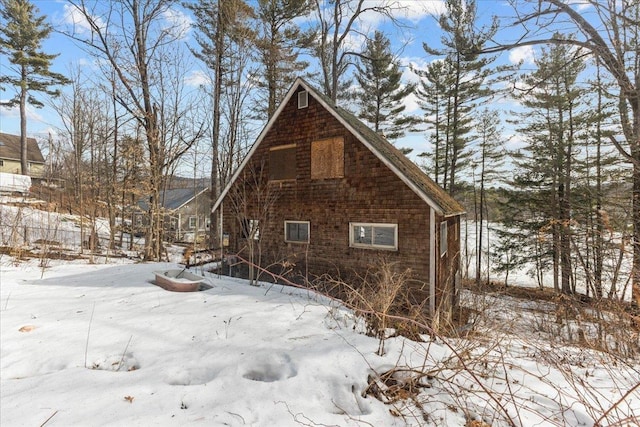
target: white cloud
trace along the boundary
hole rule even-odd
[[[535,52],[532,46],[520,46],[513,49],[509,52],[509,60],[512,64],[516,64],[521,62],[528,64],[534,64],[535,56]]]
[[[526,142],[523,137],[520,133],[513,133],[509,135],[506,135],[507,141],[505,148],[509,151],[515,151],[523,148],[526,146]]]
[[[572,5],[575,5],[577,10],[581,12],[592,7],[592,5],[589,1],[585,0],[569,0],[568,3]]]
[[[18,106],[10,107],[0,106],[0,112],[2,116],[2,120],[20,120],[20,111]],[[28,121],[42,121],[43,119],[41,115],[37,111],[39,110],[27,104],[26,109],[26,115]],[[2,99],[1,102],[7,102],[9,99]]]
[[[93,32],[91,26],[82,12],[76,7],[65,3],[63,6],[64,13],[63,22],[68,25],[72,25],[72,32],[76,34],[85,34]],[[100,17],[96,16],[92,18],[96,25],[101,29],[106,26],[103,20]]]
[[[0,117],[2,117],[3,121],[6,119],[14,119],[18,117],[19,117],[19,111],[18,107],[9,107],[2,105],[0,105]],[[9,101],[9,99],[0,99],[0,102],[5,102]]]
[[[418,99],[414,93],[410,93],[403,101],[403,103],[405,107],[405,113],[410,115],[421,111],[421,109],[418,103]]]
[[[386,6],[390,8],[392,17],[399,20],[407,20],[415,24],[426,17],[433,16],[439,16],[447,10],[443,0],[430,0],[426,1],[416,0],[366,0],[363,5],[363,9],[381,6]],[[364,31],[372,31],[378,28],[388,18],[382,14],[372,10],[364,13],[359,17],[359,21],[360,29]]]
[[[391,2],[392,6],[397,6],[397,11],[393,14],[397,18],[403,18],[413,22],[417,22],[428,16],[439,16],[445,12],[446,12],[446,7],[444,1],[440,0],[416,1],[418,0],[396,0]]]
[[[204,71],[200,70],[193,70],[186,76],[184,81],[188,85],[194,87],[207,86],[211,85],[211,78]]]
[[[193,22],[192,18],[180,10],[169,8],[163,12],[163,17],[167,24],[167,28],[166,29],[170,31],[172,35],[179,39],[182,39],[187,37],[189,33],[192,26]]]

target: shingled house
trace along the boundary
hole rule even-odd
[[[19,174],[21,173],[21,151],[20,136],[4,133],[0,133],[0,172]],[[27,174],[33,178],[42,178],[44,174],[44,167],[45,161],[37,142],[34,138],[27,138],[27,157],[29,169]]]
[[[410,269],[432,314],[440,303],[452,302],[458,286],[460,241],[460,218],[464,211],[463,207],[436,184],[417,166],[384,138],[371,130],[350,113],[336,106],[302,79],[297,79],[214,205],[212,211],[218,215],[226,252],[246,257],[248,249],[259,246],[259,264],[266,266],[283,261],[304,276],[363,274],[380,262],[392,262],[396,268]]]

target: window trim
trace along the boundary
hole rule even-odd
[[[443,221],[441,222],[440,223],[440,236],[439,234],[440,240],[440,249],[439,247],[440,256],[442,257],[446,255],[448,250],[448,225],[447,221]]]
[[[198,224],[197,217],[193,215],[188,217],[188,228],[191,229],[196,229],[197,227],[197,222]],[[193,225],[192,223],[193,220]]]
[[[354,248],[398,251],[398,223],[377,223],[355,222],[349,222],[349,246]],[[364,227],[372,227],[372,236],[376,227],[394,228],[394,246],[375,244],[373,237],[371,244],[366,244],[355,242],[354,228],[359,226]]]
[[[297,96],[298,102],[298,109],[303,109],[308,107],[308,91],[304,90],[299,92],[298,92]]]
[[[310,221],[285,220],[284,223],[284,240],[286,243],[290,243],[307,244],[310,242]],[[306,241],[298,240],[289,240],[287,234],[287,225],[290,224],[306,224],[307,228],[307,239]]]

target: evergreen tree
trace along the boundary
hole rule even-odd
[[[310,0],[258,0],[257,15],[260,24],[260,28],[257,42],[259,60],[263,69],[264,80],[258,81],[258,86],[266,89],[267,93],[266,112],[267,118],[271,117],[296,77],[307,68],[308,62],[299,59],[300,50],[309,46],[310,42],[308,33],[302,31],[295,23],[295,19],[309,14],[313,8]]]
[[[473,110],[493,94],[491,87],[495,79],[490,78],[496,73],[501,73],[502,68],[493,70],[488,67],[496,57],[480,57],[478,53],[482,47],[497,31],[497,23],[495,19],[489,27],[478,29],[476,22],[476,5],[474,0],[446,0],[447,11],[439,18],[439,25],[445,33],[441,40],[443,49],[436,49],[423,42],[425,52],[432,55],[445,56],[445,66],[449,76],[446,87],[447,92],[440,94],[445,114],[438,117],[438,126],[444,133],[440,132],[439,139],[445,142],[438,157],[443,158],[446,165],[443,169],[443,179],[441,184],[450,194],[454,195],[461,189],[458,180],[463,170],[469,166],[470,156],[468,146],[472,139],[470,134],[473,127]],[[418,91],[418,97],[423,96],[424,92]]]
[[[527,145],[517,157],[516,166],[523,176],[530,177],[529,181],[523,180],[519,182],[520,188],[528,186],[530,196],[539,198],[539,207],[537,212],[532,212],[532,216],[535,220],[529,222],[529,226],[533,225],[551,236],[551,252],[554,277],[554,289],[567,293],[575,292],[572,280],[571,231],[572,211],[572,175],[574,171],[575,149],[579,133],[584,126],[584,119],[579,112],[579,101],[582,91],[577,87],[576,82],[579,73],[584,70],[585,64],[581,59],[577,59],[575,49],[565,45],[557,45],[543,51],[539,60],[535,61],[538,69],[524,79],[527,87],[531,88],[520,99],[527,112],[519,114],[525,124],[519,130],[527,138]]]
[[[17,93],[13,98],[0,104],[9,107],[19,106],[20,116],[21,158],[21,174],[28,174],[29,169],[27,155],[27,125],[26,108],[27,102],[39,109],[44,106],[43,102],[34,96],[34,93],[40,92],[53,97],[59,96],[60,91],[51,87],[69,83],[68,79],[63,75],[50,70],[53,60],[59,55],[44,53],[41,48],[43,41],[50,35],[52,28],[45,20],[45,16],[38,16],[38,9],[27,0],[1,0],[0,16],[2,20],[0,27],[0,51],[3,55],[7,55],[12,66],[8,67],[8,73],[4,71],[0,77],[1,90],[6,90],[6,85],[16,87]]]
[[[390,2],[374,2],[362,0],[314,0],[314,9],[317,20],[309,53],[318,60],[320,84],[325,95],[329,97],[335,105],[339,97],[347,93],[350,83],[345,77],[353,61],[353,57],[358,54],[347,47],[349,38],[355,34],[364,35],[357,27],[363,17],[367,15],[380,14],[394,21],[393,10],[398,8],[397,4]]]
[[[425,70],[413,69],[412,71],[420,77],[420,81],[415,93],[418,99],[418,103],[424,112],[423,122],[431,132],[428,137],[433,148],[418,155],[431,161],[425,167],[428,173],[434,178],[435,182],[446,188],[448,174],[450,145],[448,141],[449,133],[448,121],[451,111],[451,98],[447,95],[451,92],[451,88],[454,83],[453,77],[452,65],[448,57],[443,60],[436,60],[429,64]]]
[[[243,0],[201,0],[183,4],[194,13],[196,19],[195,26],[196,30],[195,37],[199,49],[192,49],[192,53],[212,71],[212,114],[211,138],[212,152],[211,177],[211,199],[216,200],[234,168],[233,157],[240,151],[238,147],[222,147],[222,123],[223,97],[228,99],[233,106],[227,115],[233,123],[227,124],[231,134],[236,136],[229,138],[235,141],[240,125],[237,119],[239,115],[238,105],[242,103],[245,94],[241,92],[243,83],[238,77],[238,73],[242,74],[244,66],[247,56],[251,54],[250,47],[257,38],[249,21],[254,15],[254,10]],[[210,242],[218,242],[217,216],[212,211],[210,219]],[[226,152],[226,157],[221,153]]]
[[[476,199],[476,213],[475,217],[476,225],[476,283],[480,286],[481,280],[482,260],[484,241],[484,231],[486,230],[487,247],[489,247],[489,227],[484,225],[485,221],[489,221],[486,193],[487,183],[498,180],[501,169],[504,163],[505,149],[501,134],[499,113],[485,109],[480,114],[477,121],[478,143],[476,147],[476,157],[474,161],[477,172],[477,180],[475,187],[479,193]],[[489,256],[487,256],[487,282],[489,282]]]
[[[632,228],[631,245],[633,249],[633,259],[631,275],[632,299],[635,305],[640,306],[640,68],[638,50],[638,41],[640,37],[640,2],[636,0],[584,0],[590,12],[587,16],[583,9],[575,7],[575,3],[564,0],[525,0],[512,3],[517,10],[515,23],[524,30],[521,37],[516,37],[516,42],[496,45],[483,49],[483,53],[492,53],[511,49],[515,47],[546,44],[565,44],[581,48],[592,55],[615,83],[618,119],[616,126],[619,128],[615,135],[610,135],[609,139],[616,148],[620,157],[631,166],[632,192],[631,222]],[[552,32],[531,31],[532,26],[541,29],[556,28],[569,32],[575,32],[577,37],[560,37]]]
[[[353,94],[360,109],[358,117],[371,124],[374,131],[383,134],[388,140],[394,140],[404,136],[406,130],[415,123],[415,119],[410,116],[402,115],[405,109],[404,100],[414,89],[414,85],[402,85],[401,79],[402,75],[398,61],[391,52],[389,39],[380,31],[376,31],[372,39],[367,40],[365,49],[362,53],[359,62],[356,66],[355,78],[359,86]]]
[[[616,273],[612,270],[621,249],[617,242],[612,244],[608,236],[613,229],[624,229],[626,226],[617,227],[618,222],[626,223],[628,219],[616,214],[616,206],[624,206],[628,199],[626,193],[619,200],[615,190],[625,185],[625,181],[629,174],[629,168],[624,165],[609,138],[616,133],[610,126],[611,121],[616,119],[615,108],[617,100],[612,94],[612,83],[603,79],[601,65],[596,57],[594,66],[595,72],[589,81],[586,90],[587,101],[592,108],[586,109],[585,132],[580,134],[579,146],[580,154],[575,160],[576,180],[573,191],[575,199],[573,207],[575,229],[574,234],[581,245],[574,245],[579,264],[583,271],[587,294],[599,298],[604,297],[603,281],[608,273],[611,280],[606,283],[609,288],[609,299],[617,295]],[[609,255],[612,259],[606,260]]]

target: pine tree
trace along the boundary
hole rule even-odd
[[[451,101],[448,95],[454,82],[452,78],[453,73],[449,59],[432,61],[425,70],[413,69],[412,71],[419,76],[420,82],[415,92],[418,99],[418,104],[424,112],[423,122],[431,132],[428,137],[434,149],[418,154],[431,162],[424,166],[428,173],[434,178],[435,182],[446,188],[449,164],[448,159],[450,148],[448,141],[449,134],[448,121],[451,111]]]
[[[267,92],[266,113],[267,118],[271,117],[284,96],[286,92],[297,76],[307,68],[308,62],[299,59],[300,50],[309,46],[310,42],[308,33],[302,31],[295,23],[295,19],[310,14],[312,6],[310,0],[258,0],[257,15],[260,24],[260,28],[256,46],[258,50],[259,61],[263,69],[264,80],[258,81],[258,86],[265,88]]]
[[[607,236],[614,228],[624,230],[624,226],[616,227],[618,222],[626,223],[628,219],[615,213],[619,210],[611,207],[625,205],[627,195],[617,200],[616,189],[624,185],[629,173],[609,139],[615,132],[610,126],[611,121],[616,119],[615,110],[617,99],[612,94],[612,83],[603,78],[601,65],[596,57],[594,66],[595,72],[588,82],[585,95],[591,108],[586,109],[585,132],[580,135],[579,147],[580,155],[575,159],[576,181],[573,191],[575,199],[573,209],[576,227],[574,234],[580,233],[576,238],[582,244],[574,246],[579,264],[583,271],[587,294],[599,298],[605,296],[603,282],[607,274],[612,280],[606,282],[609,288],[609,299],[617,294],[615,259],[622,249],[617,242],[613,244]],[[606,260],[607,255],[614,259]]]
[[[478,191],[476,214],[476,282],[479,286],[481,282],[482,259],[484,240],[484,232],[486,228],[487,247],[489,247],[489,227],[484,225],[484,221],[489,221],[486,194],[487,183],[498,180],[501,168],[504,163],[505,151],[504,142],[501,136],[500,121],[498,112],[486,109],[481,112],[477,121],[478,143],[475,150],[477,155],[474,161],[478,174],[476,184]],[[489,282],[490,270],[487,266],[487,282]],[[489,258],[486,262],[489,266]]]
[[[242,83],[236,77],[238,72],[242,73],[243,66],[238,66],[236,62],[243,62],[250,53],[248,48],[255,40],[255,34],[249,23],[255,12],[244,0],[200,0],[196,2],[184,3],[186,7],[194,13],[196,20],[194,25],[196,30],[195,37],[199,49],[192,49],[192,53],[206,65],[212,72],[213,113],[211,135],[212,147],[211,182],[211,199],[216,200],[234,168],[232,156],[241,150],[236,147],[228,147],[226,159],[223,159],[222,126],[223,97],[227,94],[230,103],[237,105],[243,97],[240,93]],[[210,219],[210,242],[218,242],[217,216],[212,212]],[[237,120],[239,113],[236,107],[228,115],[234,123],[228,125],[231,133],[237,135],[239,123]]]
[[[490,77],[503,69],[492,70],[488,66],[497,58],[493,57],[480,57],[478,53],[484,44],[495,34],[497,27],[496,19],[488,28],[478,29],[476,21],[476,5],[474,0],[446,0],[447,11],[439,18],[439,24],[444,32],[441,42],[444,48],[436,49],[423,42],[424,51],[430,55],[445,56],[445,65],[451,80],[446,87],[447,92],[440,95],[445,107],[445,115],[439,117],[438,127],[445,132],[440,137],[446,143],[442,151],[445,164],[442,185],[450,194],[455,195],[461,187],[458,182],[463,170],[469,167],[470,154],[468,146],[472,138],[470,134],[473,127],[473,110],[488,99],[493,93],[491,86],[495,80]]]
[[[39,109],[44,106],[43,102],[33,95],[38,92],[54,97],[59,96],[60,91],[53,86],[66,84],[70,81],[64,76],[50,70],[53,60],[59,55],[55,54],[46,54],[41,48],[43,41],[50,35],[52,28],[45,20],[45,16],[38,16],[38,9],[27,0],[1,0],[0,16],[2,20],[0,27],[0,51],[3,55],[7,55],[12,66],[8,67],[9,73],[3,72],[0,76],[0,87],[6,91],[6,85],[16,87],[17,93],[13,98],[0,104],[9,107],[19,106],[20,114],[21,158],[21,174],[28,174],[29,168],[27,154],[27,126],[26,107],[28,103]]]
[[[579,112],[579,102],[581,91],[576,84],[577,77],[585,66],[584,61],[576,57],[576,50],[566,45],[558,45],[544,50],[536,64],[538,69],[524,79],[525,83],[530,89],[520,99],[526,111],[519,115],[525,123],[519,130],[527,138],[527,145],[515,162],[519,170],[531,178],[528,189],[532,197],[540,197],[538,212],[533,212],[531,217],[536,218],[538,230],[545,230],[551,237],[551,249],[554,277],[554,289],[567,293],[575,292],[572,280],[571,235],[572,207],[572,175],[574,171],[575,149],[580,131],[584,126],[584,121]],[[525,180],[521,185],[528,185]],[[536,188],[530,186],[535,182]]]
[[[398,60],[391,52],[389,39],[380,31],[376,31],[372,39],[367,40],[365,49],[360,56],[360,60],[356,67],[355,78],[359,87],[355,89],[353,95],[360,108],[358,117],[371,124],[374,131],[382,134],[389,140],[394,140],[404,136],[405,132],[415,123],[415,118],[403,114],[406,106],[403,102],[408,95],[413,92],[415,86],[410,84],[403,85],[401,81],[402,74]]]
[[[335,103],[342,96],[347,93],[350,83],[345,77],[353,61],[353,57],[358,54],[347,47],[350,37],[355,34],[365,35],[356,27],[364,16],[378,14],[393,19],[393,11],[399,7],[395,2],[374,2],[362,0],[314,0],[314,10],[317,18],[310,50],[310,54],[319,61],[319,80],[324,93]]]

